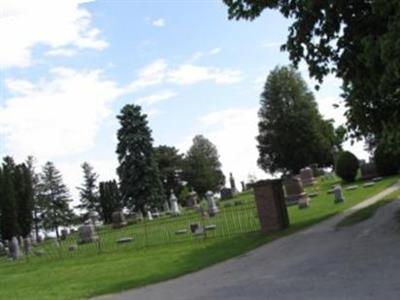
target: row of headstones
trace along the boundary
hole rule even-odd
[[[15,260],[19,259],[24,255],[22,254],[28,255],[31,251],[32,245],[32,241],[30,237],[22,238],[21,236],[19,239],[16,237],[12,237],[11,240],[5,242],[4,244],[0,242],[0,256],[7,256]],[[21,249],[22,247],[23,251],[22,253]]]

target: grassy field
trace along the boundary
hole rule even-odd
[[[368,197],[377,193],[397,181],[399,177],[391,177],[379,182],[374,187],[364,188],[360,186],[357,190],[345,191],[346,202],[334,205],[333,196],[326,193],[336,181],[332,180],[321,182],[317,188],[310,188],[309,192],[316,191],[320,194],[312,200],[310,208],[301,210],[294,206],[289,207],[289,213],[291,225],[289,229],[273,235],[264,236],[255,231],[243,234],[227,234],[220,238],[194,239],[189,242],[174,243],[137,249],[128,247],[107,253],[103,253],[92,255],[74,256],[67,259],[39,260],[24,261],[15,263],[11,262],[4,262],[0,264],[0,299],[39,299],[43,300],[54,299],[86,299],[96,295],[115,292],[165,280],[189,273],[241,254],[269,241],[305,228],[358,203]],[[238,196],[248,206],[253,199],[250,194]],[[217,223],[217,219],[213,219],[212,223]],[[154,221],[162,224],[163,220]],[[228,210],[235,207],[224,207]],[[179,228],[186,224],[178,224]]]

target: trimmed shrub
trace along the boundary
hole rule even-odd
[[[339,154],[339,155],[336,162],[335,171],[338,177],[339,176],[343,181],[348,182],[353,182],[357,176],[357,172],[359,168],[359,163],[357,157],[352,153],[348,151],[344,151]]]

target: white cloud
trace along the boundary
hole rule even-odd
[[[239,82],[241,79],[241,72],[237,70],[223,69],[212,67],[197,66],[190,64],[184,64],[169,72],[169,81],[177,84],[184,85],[188,85],[196,83],[203,81],[213,81],[218,84],[231,84]]]
[[[107,47],[107,43],[99,37],[99,30],[91,25],[91,15],[88,10],[79,6],[84,3],[91,2],[91,0],[38,0],[34,1],[18,0],[1,0],[0,28],[0,35],[2,38],[2,44],[0,54],[0,67],[28,67],[32,62],[32,50],[35,46],[40,44],[56,49],[69,46],[80,48],[102,49]]]
[[[221,52],[221,48],[213,48],[215,49],[211,49],[208,53],[210,55],[216,55],[220,53]]]
[[[134,92],[141,89],[146,87],[163,83],[166,77],[167,73],[167,62],[163,59],[158,59],[151,63],[146,66],[139,71],[136,79],[130,84],[125,89],[130,92]]]
[[[33,82],[10,79],[6,80],[6,88],[12,92],[12,96],[6,100],[4,105],[0,107],[0,132],[5,138],[6,150],[18,157],[32,154],[40,159],[46,159],[79,153],[88,150],[93,146],[100,123],[110,114],[109,104],[120,96],[122,91],[117,87],[115,82],[104,79],[100,70],[80,71],[64,68],[56,68],[51,70],[53,78],[49,80],[42,79],[38,82]]]
[[[177,93],[169,90],[164,90],[144,97],[138,98],[136,102],[141,105],[143,104],[148,105],[152,105],[172,98],[177,96]]]
[[[76,49],[62,48],[55,48],[57,49],[53,49],[46,52],[45,54],[49,56],[58,56],[71,57],[75,56],[78,52]]]
[[[165,19],[161,18],[157,19],[152,21],[152,25],[156,27],[163,27],[167,24],[166,23]]]

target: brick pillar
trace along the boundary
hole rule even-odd
[[[261,231],[266,234],[272,232],[282,230],[289,227],[289,220],[285,200],[282,184],[282,180],[262,180],[254,184],[255,199],[259,218],[261,226]]]

